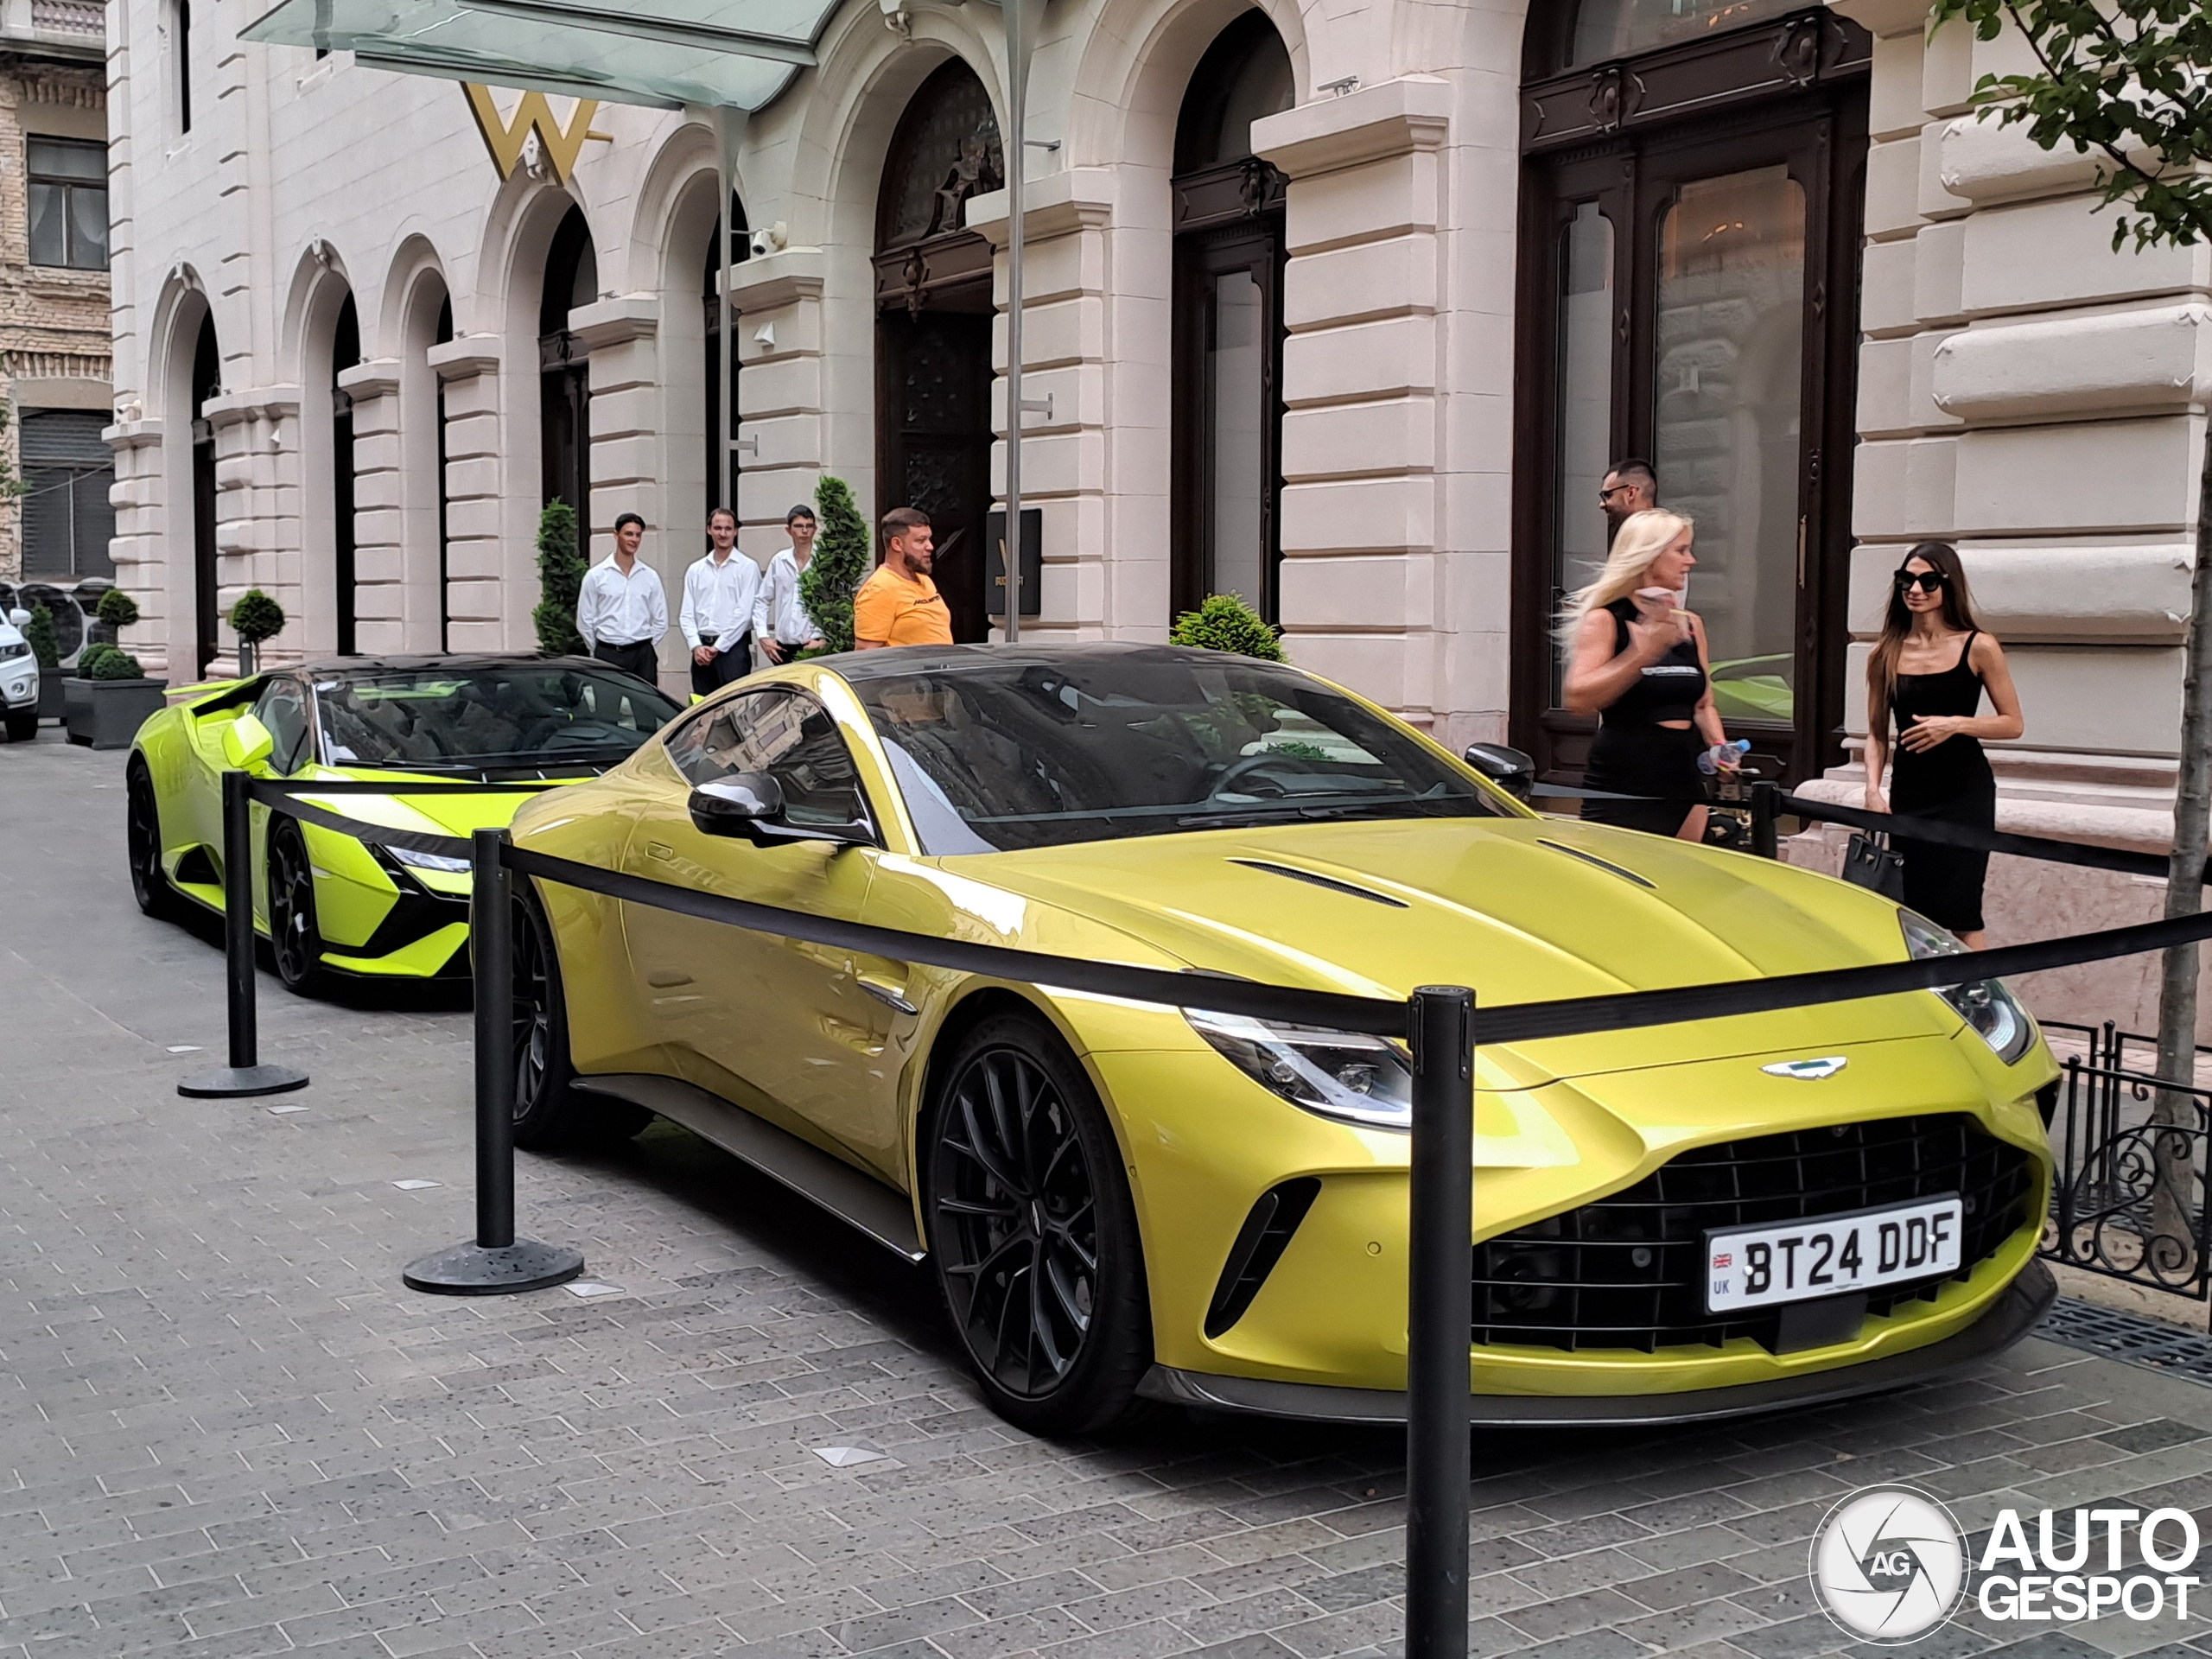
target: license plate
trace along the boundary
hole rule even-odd
[[[1706,1234],[1707,1312],[1725,1313],[1815,1299],[1955,1272],[1961,1261],[1962,1205],[1958,1194],[1948,1194],[1900,1205],[1769,1225],[1710,1230]]]

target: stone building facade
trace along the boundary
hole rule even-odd
[[[1024,637],[1154,639],[1207,590],[1243,591],[1282,627],[1294,659],[1400,709],[1451,743],[1510,737],[1559,778],[1576,775],[1589,727],[1559,709],[1551,619],[1605,543],[1595,484],[1611,458],[1651,455],[1665,500],[1695,513],[1724,715],[1790,779],[1854,796],[1863,656],[1892,562],[1917,538],[1955,537],[2017,669],[2028,732],[2000,760],[2008,826],[2155,846],[2171,788],[2196,475],[2211,371],[2206,250],[2113,255],[2082,162],[1973,119],[1968,89],[2014,48],[1925,30],[1923,0],[1388,0],[1351,10],[1261,0],[1057,0],[1035,54],[1024,153],[1004,153],[1004,41],[996,10],[950,0],[849,0],[737,141],[734,418],[715,408],[716,135],[698,113],[487,92],[375,69],[347,50],[240,44],[260,0],[118,0],[111,10],[118,568],[147,617],[129,644],[178,683],[233,662],[222,613],[246,586],[269,589],[296,619],[275,655],[528,645],[540,505],[571,497],[602,556],[618,512],[646,518],[646,556],[671,581],[697,550],[727,428],[746,550],[761,558],[824,470],[849,480],[868,512],[916,499],[940,519],[946,586],[967,638],[989,628],[982,518],[1003,479],[1007,165],[1022,165],[1027,194],[1024,497],[1043,512],[1043,582]],[[2110,919],[2156,893],[2000,868],[1998,930],[2057,902]]]
[[[105,6],[95,0],[5,0],[0,6],[0,393],[10,410],[4,453],[27,486],[23,496],[0,507],[0,582],[59,582],[110,575],[111,466],[100,434],[111,417],[110,291],[107,265]]]

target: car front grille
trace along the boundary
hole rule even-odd
[[[1548,1346],[1571,1351],[1641,1350],[1751,1338],[1783,1352],[1781,1309],[1711,1315],[1703,1303],[1704,1234],[1710,1229],[1788,1222],[1958,1192],[1964,1205],[1961,1279],[2027,1222],[2038,1184],[2030,1154],[1990,1135],[1966,1115],[1944,1115],[1861,1122],[1730,1141],[1684,1152],[1629,1189],[1482,1243],[1473,1249],[1472,1343]],[[1933,1297],[1946,1274],[1868,1292],[1866,1312],[1879,1314],[1915,1298]]]

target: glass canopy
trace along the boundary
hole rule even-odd
[[[757,111],[778,96],[800,68],[816,62],[813,48],[836,0],[664,0],[616,8],[566,0],[283,0],[240,33],[241,38],[262,43],[353,51],[363,63],[395,71],[652,106],[716,105]]]

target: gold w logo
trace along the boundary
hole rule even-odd
[[[590,123],[599,106],[597,100],[578,99],[566,130],[558,124],[544,95],[536,90],[524,92],[511,121],[501,117],[487,86],[463,83],[463,89],[478,127],[503,181],[521,164],[530,133],[534,130],[556,181],[565,185],[572,173],[586,138],[609,137],[590,131]]]

